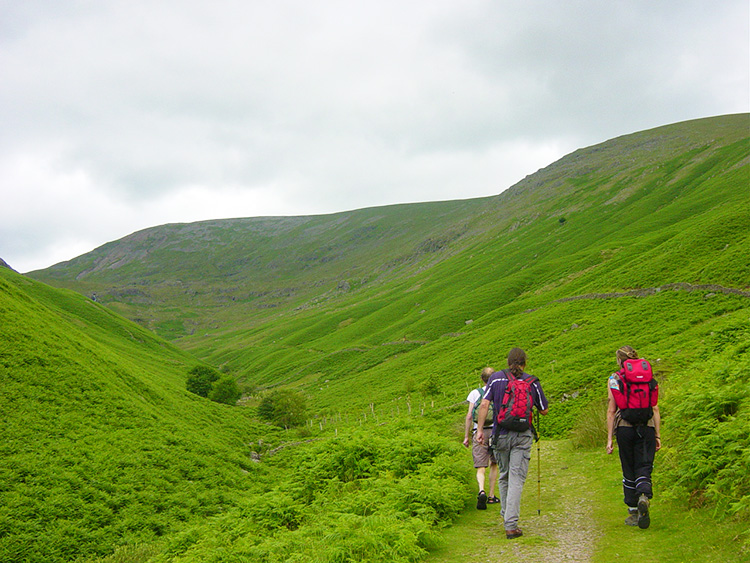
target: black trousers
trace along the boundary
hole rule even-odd
[[[649,500],[653,495],[651,477],[656,449],[655,428],[646,426],[632,427],[619,426],[616,430],[616,435],[623,476],[624,501],[627,506],[633,508],[637,507],[639,496],[644,493]]]

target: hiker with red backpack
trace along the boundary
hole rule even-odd
[[[608,395],[607,426],[608,434],[606,450],[609,455],[613,452],[613,436],[616,437],[623,476],[624,501],[628,508],[629,515],[624,522],[629,525],[645,529],[650,526],[650,501],[653,497],[651,477],[656,452],[661,448],[660,431],[660,415],[658,405],[658,385],[653,375],[650,363],[639,356],[631,346],[623,346],[615,353],[620,370],[609,377],[608,384]]]
[[[486,394],[482,401],[478,414],[477,440],[483,444],[487,438],[483,429],[490,402],[493,404],[495,413],[492,436],[492,446],[499,469],[499,485],[502,515],[507,539],[513,539],[524,535],[518,525],[521,495],[528,471],[532,445],[535,437],[538,439],[533,423],[533,406],[541,414],[546,415],[548,411],[548,403],[538,379],[524,371],[526,364],[526,354],[521,348],[513,348],[508,354],[508,369],[497,372],[490,377]]]

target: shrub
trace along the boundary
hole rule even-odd
[[[220,379],[220,374],[211,367],[198,365],[192,368],[189,372],[186,384],[187,390],[202,397],[208,397],[214,382]]]
[[[235,380],[230,376],[224,376],[214,382],[208,395],[208,398],[213,401],[230,405],[235,405],[241,394],[239,387]]]
[[[208,398],[212,401],[231,405],[235,405],[242,393],[236,381],[229,375],[222,375],[216,370],[207,366],[196,366],[189,371],[186,386],[187,390],[202,397]]]
[[[420,392],[425,396],[431,397],[438,396],[442,393],[442,389],[440,384],[436,382],[431,378],[427,378],[419,384]]]
[[[305,421],[306,401],[304,396],[300,392],[285,390],[286,391],[277,390],[265,396],[260,402],[258,409],[258,415],[262,418],[277,425],[282,426],[287,428],[300,425]]]

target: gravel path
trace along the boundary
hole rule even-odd
[[[585,473],[579,469],[570,471],[556,451],[565,445],[554,441],[541,442],[541,507],[539,502],[538,453],[535,445],[522,501],[520,526],[524,532],[524,537],[513,540],[507,540],[499,517],[500,509],[498,505],[490,505],[486,511],[477,511],[470,507],[454,526],[445,532],[446,547],[438,549],[426,559],[431,563],[522,563],[531,562],[560,563],[589,563],[596,539],[599,535],[586,494],[588,487]]]
[[[498,520],[497,533],[499,540],[494,557],[488,560],[507,563],[537,561],[549,563],[588,562],[592,553],[594,540],[597,535],[590,505],[587,500],[585,475],[579,471],[570,471],[562,465],[556,451],[561,445],[557,442],[542,443],[541,510],[539,515],[537,451],[533,452],[532,461],[524,492],[526,505],[522,507],[522,520],[520,524],[525,531],[526,541],[506,540],[502,535],[504,531]]]

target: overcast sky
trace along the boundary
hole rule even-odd
[[[51,266],[149,226],[220,218],[319,214],[398,203],[451,200],[494,195],[573,150],[625,134],[685,120],[750,110],[750,17],[748,0],[414,0],[331,1],[321,0],[0,0],[0,257],[20,272]]]

